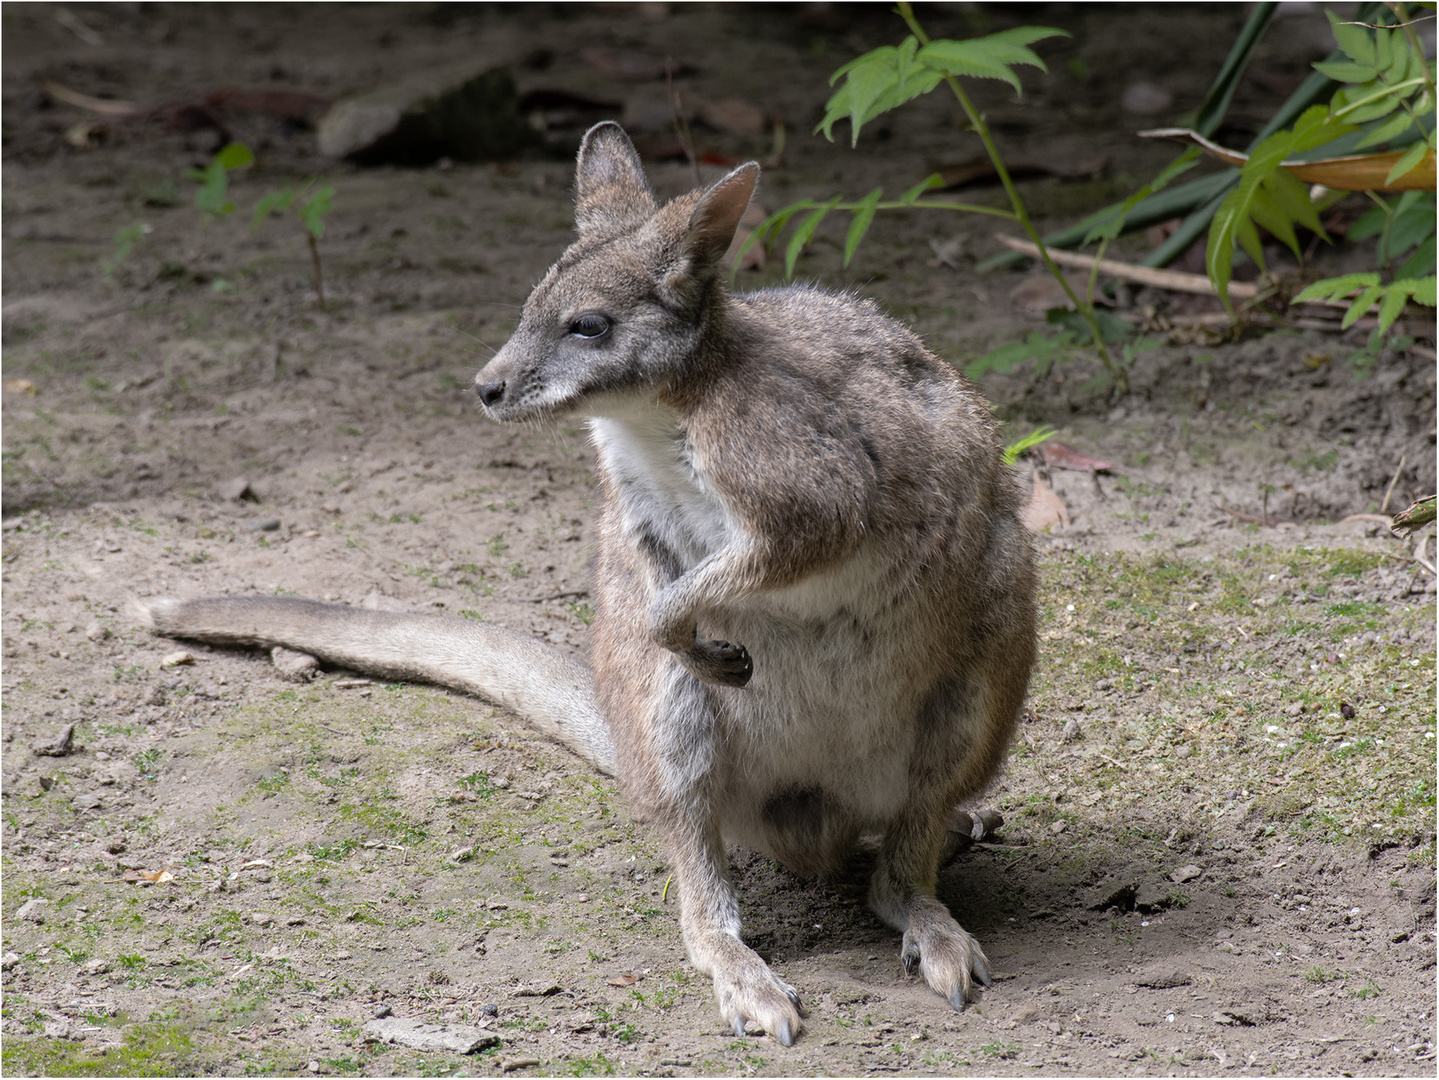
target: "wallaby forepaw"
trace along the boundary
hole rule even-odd
[[[703,681],[714,684],[739,688],[747,685],[753,675],[753,661],[744,646],[722,641],[696,641],[691,649],[680,655],[680,659],[690,671]]]
[[[737,1036],[744,1036],[746,1021],[752,1021],[787,1048],[793,1044],[801,1028],[801,1007],[798,993],[793,987],[776,977],[756,956],[754,965],[746,965],[743,971],[715,972],[715,988],[721,1014]]]
[[[956,1010],[962,1010],[971,996],[972,985],[976,982],[986,987],[992,985],[987,960],[977,941],[959,926],[946,911],[942,914],[926,912],[924,917],[914,917],[903,938],[901,959],[907,975],[921,974],[930,987],[946,998]]]

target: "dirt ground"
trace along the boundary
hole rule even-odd
[[[1283,327],[1227,339],[1157,321],[1195,308],[1148,292],[1117,299],[1155,326],[1122,401],[1095,385],[1092,361],[991,375],[981,384],[1015,437],[1047,423],[1074,449],[1114,464],[1107,474],[1051,471],[1072,523],[1036,536],[1043,576],[1041,664],[1005,776],[987,799],[1006,825],[943,871],[940,894],[987,949],[997,981],[962,1014],[901,972],[897,943],[849,882],[806,882],[747,852],[734,852],[748,938],[802,994],[810,1014],[795,1048],[725,1032],[706,983],[685,964],[665,865],[603,777],[487,704],[429,687],[365,682],[338,670],[305,684],[283,682],[267,657],[151,638],[126,610],[133,596],[278,592],[494,620],[582,651],[587,626],[593,459],[579,425],[508,430],[478,418],[466,383],[512,327],[525,292],[567,242],[571,152],[593,109],[545,112],[552,152],[494,164],[361,168],[324,161],[304,126],[237,111],[225,119],[259,161],[234,179],[235,219],[205,222],[185,175],[214,151],[213,131],[169,131],[162,119],[107,119],[83,149],[65,134],[97,116],[60,102],[45,82],[142,104],[198,102],[225,85],[338,95],[466,56],[513,63],[519,91],[561,90],[618,103],[636,136],[668,137],[664,78],[615,79],[616,64],[673,56],[698,143],[718,162],[773,155],[773,136],[705,123],[705,105],[736,98],[784,120],[788,144],[763,181],[763,204],[908,186],[936,165],[977,155],[938,94],[876,126],[855,151],[811,137],[834,67],[903,30],[882,7],[33,5],[3,7],[4,532],[3,595],[3,1065],[6,1075],[559,1074],[1434,1075],[1435,1070],[1435,580],[1374,520],[1341,521],[1435,490],[1433,324],[1358,380],[1346,360],[1365,337]],[[925,13],[935,35],[967,36],[1027,19],[1070,29],[1018,104],[998,83],[977,88],[1007,155],[1059,167],[1021,185],[1046,227],[1067,223],[1149,178],[1174,152],[1130,135],[1195,107],[1245,15],[1244,7],[956,7]],[[847,271],[838,221],[800,258],[800,276],[873,294],[957,365],[1046,327],[1024,269],[979,276],[972,263],[997,250],[988,218],[882,215]],[[1327,45],[1323,16],[1300,6],[1266,44],[1235,102],[1229,135],[1242,144]],[[305,241],[290,220],[247,228],[256,198],[320,173],[337,191],[321,248],[328,308],[315,309]],[[368,1043],[363,1025],[382,1011],[484,1032],[473,1056]],[[1140,80],[1173,95],[1168,111],[1136,117],[1117,103]],[[690,185],[686,163],[660,159],[650,169],[663,194]],[[739,287],[780,280],[776,259]]]

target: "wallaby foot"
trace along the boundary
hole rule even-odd
[[[745,647],[724,641],[708,641],[696,640],[691,649],[676,654],[677,658],[699,679],[707,683],[739,688],[747,685],[753,675],[753,662]]]
[[[686,944],[696,969],[712,975],[717,1000],[722,1017],[738,1037],[744,1037],[746,1020],[755,1022],[784,1046],[792,1045],[800,1029],[801,1006],[798,992],[774,974],[762,958],[733,935],[720,931],[710,931],[687,937]]]
[[[1003,825],[1003,816],[996,810],[988,808],[973,812],[957,807],[951,812],[937,864],[942,868],[947,866],[976,843],[991,839],[996,831]]]
[[[902,937],[901,959],[907,975],[921,974],[931,988],[946,998],[956,1010],[962,1010],[969,996],[973,979],[986,987],[991,985],[987,960],[977,941],[961,928],[941,902],[930,896],[916,896],[909,903],[909,925]]]

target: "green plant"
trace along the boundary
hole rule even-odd
[[[220,149],[204,168],[187,170],[186,177],[199,183],[194,199],[195,205],[210,218],[218,220],[235,212],[238,206],[229,198],[230,172],[253,166],[255,159],[249,147],[239,143],[231,143]]]
[[[1006,445],[1003,451],[1003,461],[1006,466],[1012,466],[1020,454],[1027,450],[1041,445],[1057,433],[1053,428],[1046,425],[1035,430],[1012,443]]]
[[[1327,240],[1309,189],[1299,174],[1312,178],[1319,164],[1332,167],[1323,174],[1328,186],[1364,192],[1377,205],[1356,226],[1358,240],[1378,235],[1377,261],[1387,269],[1320,280],[1301,291],[1291,301],[1350,302],[1341,326],[1347,328],[1378,305],[1377,330],[1368,347],[1350,359],[1362,366],[1372,362],[1384,337],[1410,301],[1432,307],[1436,304],[1434,169],[1435,66],[1427,62],[1403,3],[1393,5],[1402,25],[1391,27],[1344,21],[1328,16],[1344,59],[1314,64],[1317,72],[1340,84],[1327,105],[1311,105],[1293,123],[1260,141],[1240,167],[1238,184],[1220,205],[1210,226],[1205,265],[1221,299],[1229,306],[1228,286],[1237,248],[1242,248],[1263,270],[1264,262],[1258,227],[1263,227],[1302,258],[1294,226],[1302,225]],[[1390,146],[1388,153],[1334,158],[1383,144]],[[1323,152],[1328,160],[1312,163],[1306,173],[1301,158]],[[1399,192],[1393,200],[1382,199],[1376,192]]]
[[[113,237],[113,249],[111,255],[101,266],[106,277],[112,276],[122,262],[128,258],[139,241],[153,229],[148,224],[137,222],[116,231]]]
[[[325,311],[322,266],[317,242],[324,237],[325,217],[332,208],[334,192],[333,186],[315,187],[313,178],[302,190],[286,189],[265,194],[256,204],[251,229],[257,228],[268,216],[293,211],[304,233],[311,258],[312,283],[319,308]]]
[[[842,81],[827,103],[825,116],[816,129],[832,140],[835,123],[848,119],[854,146],[864,124],[944,84],[951,90],[971,130],[979,138],[1008,198],[1009,208],[921,198],[943,182],[937,173],[925,178],[894,199],[883,200],[883,188],[874,189],[857,201],[843,201],[838,195],[824,202],[806,199],[779,210],[757,228],[740,251],[740,258],[753,243],[772,243],[800,213],[804,213],[785,247],[785,274],[791,276],[800,253],[830,213],[845,210],[853,215],[844,243],[844,264],[848,265],[878,211],[894,209],[939,209],[987,215],[1017,224],[1036,247],[1038,257],[1063,288],[1117,392],[1127,390],[1127,372],[1113,356],[1092,304],[1092,289],[1083,297],[1077,294],[1050,257],[990,133],[989,126],[959,81],[961,77],[1000,80],[1023,93],[1016,66],[1031,66],[1047,72],[1045,64],[1029,46],[1046,39],[1067,35],[1065,31],[1044,27],[1020,27],[969,40],[931,39],[918,21],[910,4],[902,0],[897,9],[912,33],[899,46],[880,46],[840,67],[830,83]]]

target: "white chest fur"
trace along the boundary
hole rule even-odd
[[[679,556],[686,570],[734,539],[740,529],[722,500],[698,470],[672,411],[653,404],[625,403],[591,419],[590,428],[602,469],[609,475],[619,500],[626,532],[635,535],[647,533]]]

